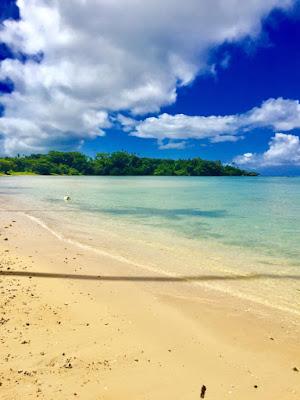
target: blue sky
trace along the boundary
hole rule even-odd
[[[226,1],[203,2],[200,10],[195,0],[187,0],[181,8],[176,1],[167,0],[165,7],[172,11],[172,20],[165,20],[159,9],[159,2],[148,9],[144,2],[131,11],[132,0],[120,0],[120,9],[106,7],[107,2],[91,0],[84,9],[74,0],[73,9],[56,1],[20,1],[17,6],[13,0],[2,0],[0,7],[2,26],[0,53],[0,90],[2,94],[2,117],[0,121],[0,153],[5,154],[39,152],[55,149],[69,150],[78,149],[92,155],[100,151],[126,150],[137,154],[156,157],[185,158],[199,156],[206,159],[218,159],[269,174],[300,174],[300,6],[298,1],[266,1],[263,7],[250,0],[248,6],[237,11],[233,1],[229,1],[226,9],[222,8]],[[120,14],[125,15],[120,27]],[[51,23],[45,20],[45,14],[51,19]],[[7,24],[8,17],[16,20]]]

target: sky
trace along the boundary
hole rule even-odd
[[[300,175],[300,2],[296,0],[250,0],[243,2],[236,0],[153,0],[149,3],[142,0],[1,0],[0,7],[0,156],[22,154],[43,153],[53,149],[68,151],[78,150],[92,156],[99,152],[125,150],[143,156],[166,158],[185,158],[198,157],[230,163],[265,174],[280,175]]]

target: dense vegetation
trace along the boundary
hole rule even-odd
[[[257,175],[254,173],[245,171],[235,167],[227,165],[222,165],[220,161],[207,161],[200,158],[195,158],[187,160],[180,160],[162,159],[139,157],[135,155],[120,151],[112,153],[98,153],[95,158],[91,158],[79,152],[67,152],[51,151],[47,154],[33,154],[29,156],[21,156],[0,158],[0,172],[5,174],[22,173],[31,173],[45,175],[151,175],[196,176],[226,176]]]

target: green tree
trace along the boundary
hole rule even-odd
[[[13,170],[15,166],[12,160],[6,159],[0,159],[0,172],[7,174],[12,170]]]
[[[35,162],[32,167],[32,172],[34,172],[41,175],[49,175],[53,173],[55,173],[56,170],[55,165],[46,160],[44,160],[43,159]]]
[[[186,160],[157,159],[153,158],[142,157],[122,151],[111,153],[98,153],[94,159],[78,152],[69,152],[51,151],[47,154],[32,154],[28,156],[6,157],[0,159],[0,170],[3,174],[11,171],[20,172],[32,172],[45,175],[53,174],[66,175],[160,175],[170,176],[172,175],[179,176],[218,176],[222,175],[235,176],[247,175],[253,176],[258,175],[254,172],[248,172],[231,165],[225,165],[224,167],[220,161],[209,161],[198,158]]]

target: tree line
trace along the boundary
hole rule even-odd
[[[258,174],[243,170],[231,165],[224,165],[219,161],[209,161],[199,158],[172,160],[174,159],[165,159],[141,157],[123,151],[119,151],[112,153],[99,153],[93,158],[79,152],[69,152],[51,151],[47,154],[34,154],[26,156],[6,157],[0,159],[0,172],[7,175],[17,173],[30,173],[44,175],[112,175],[116,176],[121,175],[133,176],[144,175],[171,176],[254,176]]]

